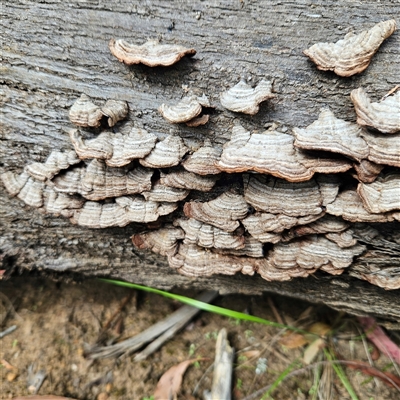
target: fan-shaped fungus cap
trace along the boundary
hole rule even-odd
[[[145,198],[147,200],[163,202],[175,202],[180,201],[187,197],[190,191],[185,189],[181,189],[164,185],[159,181],[154,184],[150,191],[144,191],[142,194]]]
[[[179,164],[181,160],[188,150],[183,141],[179,136],[175,136],[169,135],[162,141],[158,142],[154,148],[149,155],[139,161],[143,166],[151,168],[165,168],[174,166]]]
[[[244,230],[240,228],[234,232],[227,232],[214,226],[204,223],[192,218],[188,219],[177,219],[174,224],[179,225],[185,232],[184,243],[189,244],[195,244],[202,247],[220,249],[239,249],[244,247],[245,243],[245,238],[243,235]]]
[[[126,118],[129,110],[127,102],[123,101],[115,100],[107,100],[103,107],[101,109],[102,114],[108,117],[108,122],[109,128],[113,126],[118,122]]]
[[[221,93],[220,98],[222,106],[232,111],[253,115],[257,114],[259,110],[259,104],[264,101],[276,97],[272,92],[272,83],[269,81],[261,80],[257,86],[253,88],[242,80],[240,82],[226,92]]]
[[[141,63],[150,67],[163,66],[170,66],[177,62],[186,55],[192,55],[196,54],[196,50],[183,47],[184,46],[169,44],[161,44],[156,40],[150,40],[141,45],[134,45],[122,39],[111,39],[109,43],[109,48],[112,54],[120,61],[128,65],[139,64]]]
[[[179,206],[175,203],[162,203],[145,200],[139,196],[131,197],[123,196],[115,199],[115,203],[107,203],[103,204],[91,201],[87,201],[81,209],[74,212],[70,222],[91,228],[101,228],[117,226],[123,227],[127,225],[131,222],[137,222],[144,223],[156,221],[160,216],[169,214]]]
[[[215,175],[220,173],[220,171],[215,165],[220,158],[222,150],[221,148],[212,146],[210,142],[205,142],[203,147],[201,147],[182,162],[182,166],[187,170],[194,173],[201,175]]]
[[[197,276],[209,276],[215,274],[234,275],[234,274],[243,270],[250,274],[254,274],[254,271],[257,258],[230,256],[212,252],[192,244],[180,244],[177,253],[173,256],[169,256],[168,260],[171,267],[176,269],[183,275],[196,277]]]
[[[81,161],[76,155],[75,151],[61,152],[56,150],[51,152],[47,160],[43,163],[35,162],[27,165],[24,169],[28,174],[37,180],[44,181],[47,179],[51,179],[61,171],[61,170],[66,169],[73,165],[78,163]]]
[[[74,130],[70,131],[70,138],[72,143],[79,158],[83,159],[92,158],[105,159],[108,166],[119,167],[129,164],[134,159],[142,158],[148,155],[154,147],[157,140],[155,135],[139,128],[130,127],[124,128],[122,132],[115,133],[108,131],[104,131],[94,139],[84,140],[81,134],[78,130]]]
[[[396,29],[396,24],[395,20],[388,20],[379,23],[370,29],[355,35],[351,32],[345,36],[345,38],[335,43],[319,43],[315,44],[308,49],[304,50],[304,54],[310,58],[317,66],[318,69],[326,71],[329,70],[334,71],[337,75],[347,77],[364,71],[370,63],[373,56],[377,51],[384,40],[390,36]]]
[[[133,235],[131,238],[133,243],[137,248],[142,249],[149,249],[154,252],[163,256],[172,255],[176,253],[178,245],[178,240],[184,239],[184,233],[182,229],[170,226],[166,226],[166,227],[156,230]]]
[[[82,94],[75,102],[71,108],[69,112],[69,117],[71,122],[76,125],[82,127],[99,127],[103,115],[100,108],[92,102],[89,96]]]
[[[320,114],[317,120],[304,129],[296,128],[292,129],[296,138],[294,144],[297,147],[309,150],[316,150],[332,152],[342,154],[359,161],[368,157],[369,152],[368,145],[361,136],[362,130],[358,125],[350,123],[335,117],[333,113],[328,109],[323,109]]]
[[[396,219],[400,219],[400,213],[386,213],[376,214],[368,212],[356,190],[345,190],[339,194],[333,203],[327,205],[327,213],[333,215],[340,216],[344,219],[353,222],[390,222]]]
[[[139,193],[151,189],[151,179],[153,171],[142,167],[138,167],[134,169],[129,169],[125,167],[117,168],[108,167],[103,160],[94,159],[85,167],[80,167],[69,170],[55,177],[53,182],[57,191],[67,193],[78,193],[87,199],[93,201]]]
[[[374,181],[380,173],[384,167],[384,165],[377,164],[368,160],[361,160],[361,162],[359,163],[354,163],[354,168],[356,172],[356,177],[359,181],[367,183],[370,183]]]
[[[245,189],[244,194],[246,202],[250,204],[258,211],[263,211],[274,214],[284,214],[290,216],[295,216],[318,215],[323,211],[322,206],[323,203],[322,194],[319,189],[319,186],[315,178],[305,182],[294,183],[272,177],[258,176],[257,177],[249,176],[245,181]]]
[[[200,115],[202,111],[202,106],[209,107],[210,104],[206,96],[200,97],[193,96],[188,96],[182,99],[178,104],[171,106],[164,104],[160,105],[159,111],[163,117],[167,120],[172,123],[179,123],[190,122]]]
[[[217,227],[226,231],[232,232],[240,226],[238,220],[242,219],[248,214],[248,206],[247,204],[242,196],[231,191],[222,194],[215,199],[205,203],[195,202],[191,202],[185,203],[183,211],[188,218],[194,218],[198,220]]]
[[[251,133],[247,131],[241,126],[235,126],[230,141],[225,144],[223,150],[220,161],[216,165],[221,171],[234,172],[255,171],[261,173],[266,173],[293,182],[298,182],[310,180],[315,172],[330,173],[335,173],[347,171],[352,166],[349,161],[343,160],[316,158],[310,156],[294,148],[293,144],[294,140],[293,136],[276,131],[267,131],[261,134]]]
[[[357,191],[366,209],[371,213],[378,213],[376,214],[384,213],[396,210],[400,210],[400,173],[391,172],[393,173],[385,174],[379,177],[372,183],[366,184],[361,182],[358,186]]]
[[[362,136],[367,143],[369,147],[369,154],[368,159],[374,163],[393,166],[400,167],[400,133],[397,134],[387,135],[376,133],[377,134],[366,131],[363,131]]]
[[[160,182],[165,185],[177,188],[183,189],[196,190],[206,192],[211,190],[214,186],[218,177],[212,176],[203,176],[184,170],[176,170],[178,171],[173,171],[166,174],[166,173],[161,172],[160,177]]]
[[[400,91],[397,91],[394,95],[386,97],[383,101],[376,103],[372,103],[369,97],[362,87],[354,90],[349,94],[354,105],[357,116],[357,123],[360,125],[374,128],[384,133],[395,133],[400,131]]]

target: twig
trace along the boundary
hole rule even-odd
[[[200,312],[200,309],[187,305],[182,307],[163,320],[157,323],[135,336],[119,343],[109,346],[94,346],[85,352],[86,356],[91,359],[95,359],[112,357],[116,357],[124,355],[128,355],[142,347],[147,343],[152,341],[165,333],[165,341],[169,338],[167,331],[182,323],[182,320],[189,321],[198,313]],[[205,291],[196,299],[205,302],[211,302],[219,293],[215,291]],[[186,324],[182,324],[183,327]]]
[[[278,322],[283,325],[284,323],[284,322],[277,309],[271,297],[269,296],[268,295],[267,300],[268,304],[270,307],[277,321]]]
[[[1,332],[0,333],[0,339],[11,333],[17,329],[17,325],[12,325],[12,326]]]
[[[211,394],[211,399],[227,400],[231,400],[231,389],[232,375],[234,352],[233,348],[230,345],[227,338],[227,332],[225,328],[220,330],[217,338],[216,347],[216,352],[214,366],[215,364]]]

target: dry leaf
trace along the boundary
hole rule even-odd
[[[316,322],[309,327],[307,329],[308,332],[315,334],[319,336],[326,336],[328,332],[330,332],[332,328],[328,325],[324,323],[320,322]]]
[[[161,377],[159,381],[155,390],[154,397],[155,400],[167,400],[171,399],[175,397],[179,391],[183,380],[183,376],[190,364],[191,364],[198,360],[186,360],[172,367],[165,372]]]
[[[305,337],[304,335],[297,333],[291,332],[287,332],[287,334],[283,336],[279,342],[280,344],[288,349],[295,349],[303,346],[308,343],[308,341]]]

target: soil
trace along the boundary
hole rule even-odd
[[[125,301],[125,306],[119,314],[116,324],[106,331],[103,342],[118,341],[130,337],[162,319],[180,307],[180,303],[157,295],[116,286],[96,280],[88,280],[78,283],[55,282],[44,278],[27,275],[0,282],[1,331],[15,324],[17,329],[0,340],[0,356],[2,363],[0,370],[1,400],[28,395],[27,382],[30,369],[36,372],[42,369],[47,375],[37,394],[59,395],[79,399],[151,399],[158,381],[164,372],[181,361],[199,358],[203,359],[189,367],[185,374],[178,399],[203,399],[203,391],[211,388],[216,337],[220,328],[227,328],[229,340],[236,352],[233,380],[233,399],[242,399],[259,389],[274,382],[295,360],[301,365],[306,346],[290,350],[279,342],[285,334],[277,328],[235,320],[203,311],[183,330],[145,361],[133,362],[133,355],[117,359],[87,360],[85,350],[97,342],[102,328]],[[258,316],[273,321],[281,317],[284,324],[294,325],[302,313],[304,318],[297,326],[305,327],[317,322],[326,324],[334,330],[326,346],[347,360],[367,361],[367,354],[354,317],[333,311],[324,306],[312,305],[295,300],[281,297],[231,295],[218,298],[213,304]],[[271,395],[275,399],[346,399],[350,396],[333,370],[326,368],[323,377],[325,388],[320,387],[322,397],[317,397],[313,388],[315,370],[310,370],[282,382]],[[398,393],[383,383],[358,371],[344,369],[359,399],[397,399]],[[382,354],[374,364],[378,369],[396,373],[395,365]],[[190,297],[196,297],[194,292],[179,292]],[[322,349],[314,361],[323,359]],[[17,369],[10,369],[6,362]]]

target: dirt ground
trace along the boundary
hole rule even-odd
[[[41,370],[45,371],[46,377],[38,392],[39,395],[51,394],[79,399],[126,399],[151,400],[161,375],[171,367],[187,359],[203,359],[189,367],[184,376],[178,399],[203,399],[203,391],[211,388],[213,362],[218,331],[225,326],[229,340],[236,352],[232,384],[233,398],[239,400],[276,381],[281,374],[296,363],[295,369],[303,368],[306,345],[299,347],[281,344],[287,337],[280,329],[258,324],[230,319],[219,315],[202,312],[184,329],[146,360],[133,363],[133,355],[117,359],[87,360],[84,350],[97,342],[102,328],[125,301],[125,306],[117,317],[117,323],[105,332],[102,342],[118,341],[130,337],[162,319],[182,305],[178,302],[156,295],[112,285],[96,280],[89,280],[79,283],[63,283],[27,275],[0,282],[1,331],[15,324],[16,330],[0,339],[0,370],[1,400],[30,394],[27,388],[29,375]],[[280,318],[285,324],[294,325],[302,314],[304,319],[296,325],[306,327],[316,323],[324,323],[333,333],[323,341],[326,347],[347,360],[368,361],[366,351],[373,351],[373,347],[362,340],[356,318],[333,311],[327,308],[281,297],[231,295],[217,298],[213,304],[275,321]],[[331,367],[325,367],[317,391],[315,381],[317,368],[307,370],[283,381],[271,394],[272,399],[349,399],[350,395]],[[356,370],[343,368],[359,399],[398,399],[399,393],[381,381]],[[383,354],[374,362],[375,368],[397,374],[395,365]],[[312,362],[325,359],[321,349]],[[195,293],[179,292],[193,298]],[[267,398],[260,394],[256,399]]]

